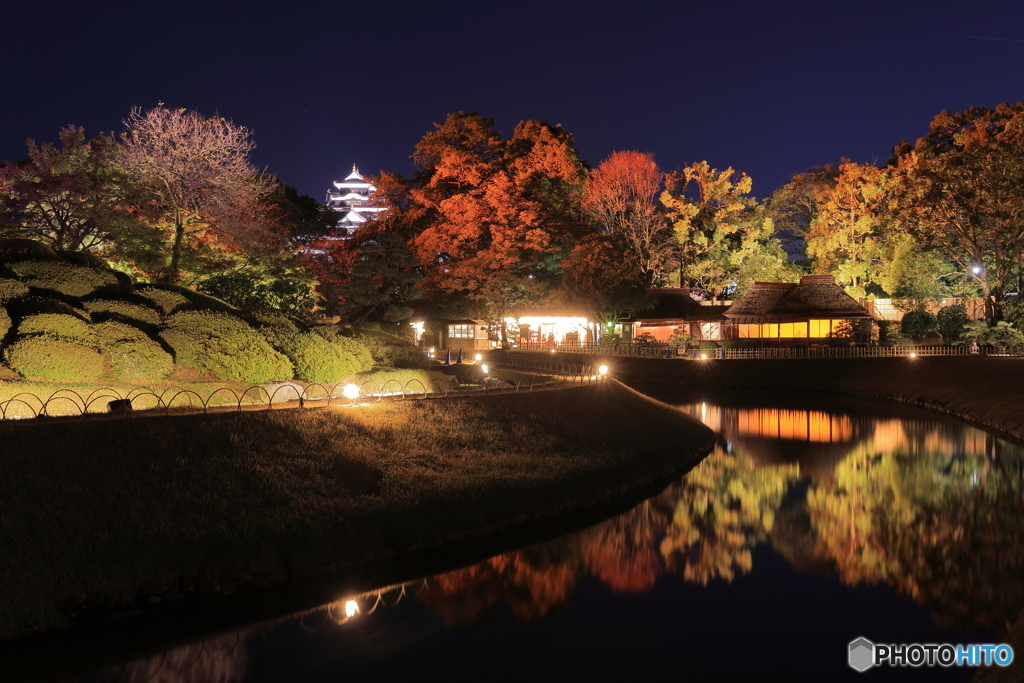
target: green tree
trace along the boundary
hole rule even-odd
[[[413,309],[406,304],[423,297],[423,290],[416,286],[424,279],[419,272],[419,262],[410,252],[401,236],[383,233],[361,242],[349,277],[343,282],[333,285],[330,292],[337,301],[334,305],[338,311],[347,315],[351,324],[357,324],[365,320],[381,320],[393,323],[406,322],[413,314]]]

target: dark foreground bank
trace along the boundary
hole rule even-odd
[[[9,634],[81,623],[123,605],[151,605],[229,591],[235,582],[256,586],[312,576],[441,546],[527,522],[551,518],[646,485],[696,461],[713,447],[713,433],[675,410],[610,381],[569,390],[458,399],[396,402],[339,409],[139,418],[117,421],[2,426],[0,437],[0,632]]]
[[[1019,402],[1024,395],[1024,357],[957,357],[723,360],[654,359],[567,354],[558,354],[559,359],[566,363],[607,364],[613,377],[626,382],[766,390],[819,391],[866,398],[879,398],[913,403],[968,419],[999,430],[1019,439],[1024,439],[1024,413]],[[538,355],[513,353],[507,357],[533,359]]]

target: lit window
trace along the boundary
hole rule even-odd
[[[475,329],[475,325],[449,325],[449,337],[456,338],[474,338]]]

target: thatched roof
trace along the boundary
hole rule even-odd
[[[822,318],[871,318],[870,314],[838,285],[832,275],[811,275],[801,277],[800,283],[755,282],[751,290],[726,312],[725,316],[735,322],[761,323],[766,322],[792,322]]]
[[[627,322],[637,322],[651,324],[666,324],[674,322],[705,322],[722,320],[724,312],[728,309],[728,305],[705,306],[691,297],[689,289],[671,288],[647,290],[649,294],[654,301],[654,305],[649,309],[642,311],[627,319]]]

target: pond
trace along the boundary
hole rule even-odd
[[[1024,518],[1021,514],[1024,450],[964,423],[898,404],[856,402],[810,396],[711,392],[639,386],[703,421],[720,435],[719,447],[695,469],[631,511],[554,541],[502,554],[456,571],[341,599],[318,609],[92,672],[80,681],[215,681],[224,682],[382,680],[632,680],[639,679],[744,680],[767,677],[796,680],[971,680],[980,670],[969,667],[874,668],[859,674],[847,665],[847,645],[860,636],[876,643],[1012,643],[1024,641]]]

